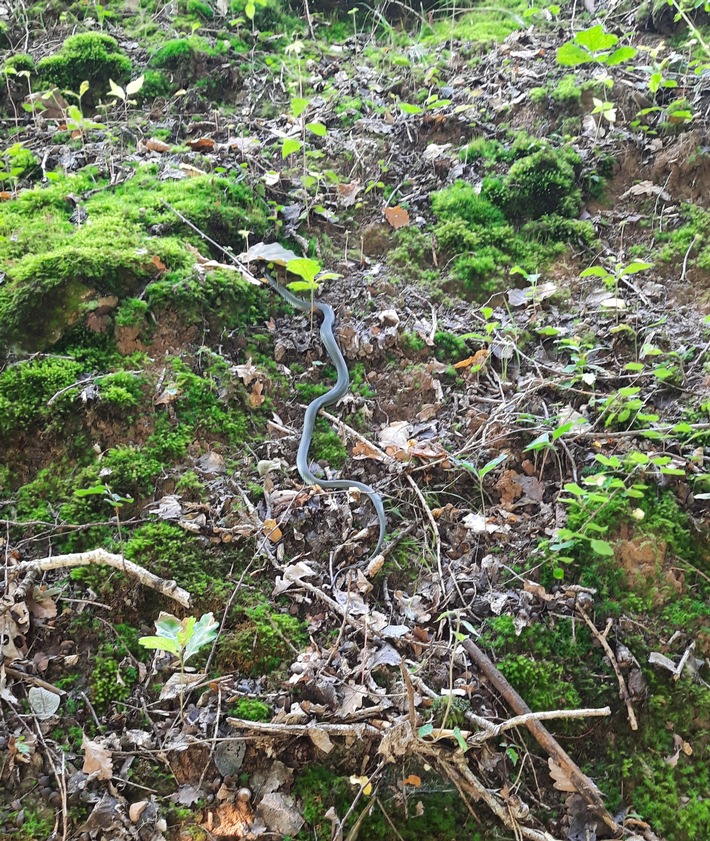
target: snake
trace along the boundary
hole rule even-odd
[[[377,514],[379,525],[378,541],[371,557],[375,557],[379,554],[385,538],[387,520],[382,497],[371,487],[359,481],[348,479],[317,479],[309,468],[308,455],[311,445],[318,413],[322,408],[334,404],[346,394],[351,384],[347,365],[334,334],[335,312],[331,306],[322,302],[308,301],[298,297],[280,283],[268,271],[262,271],[268,284],[295,309],[306,313],[319,312],[322,317],[320,329],[321,340],[337,372],[337,381],[330,390],[314,399],[306,408],[303,423],[303,429],[296,457],[296,467],[304,483],[310,485],[317,485],[324,489],[348,490],[354,487],[369,498]]]

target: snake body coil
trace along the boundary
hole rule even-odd
[[[335,314],[332,307],[321,302],[312,303],[295,296],[268,273],[264,272],[269,285],[297,310],[308,313],[315,311],[320,312],[323,318],[320,329],[320,333],[323,344],[336,369],[337,375],[336,384],[326,393],[319,396],[308,405],[305,411],[303,429],[296,460],[297,469],[305,484],[317,484],[322,488],[343,489],[356,488],[369,497],[376,511],[379,522],[379,537],[373,556],[378,555],[383,544],[386,527],[386,516],[381,496],[368,485],[354,480],[340,479],[317,479],[311,472],[308,466],[308,454],[312,440],[317,416],[321,408],[336,403],[348,390],[350,383],[347,365],[333,333]]]

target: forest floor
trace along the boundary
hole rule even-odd
[[[0,179],[0,539],[5,563],[0,610],[0,832],[7,839],[388,839],[582,841],[611,837],[696,841],[710,836],[709,543],[710,447],[710,31],[706,10],[618,3],[535,8],[514,0],[490,6],[322,3],[234,0],[63,2],[0,4]],[[262,281],[268,259],[300,295],[330,303],[351,380],[349,393],[318,419],[309,458],[316,477],[363,481],[382,495],[388,517],[384,550],[372,559],[378,526],[369,495],[304,485],[295,467],[305,407],[337,379],[313,316],[294,310]]]

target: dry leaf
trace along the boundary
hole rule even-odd
[[[129,817],[132,823],[137,823],[148,804],[148,801],[144,800],[130,804],[129,809]]]
[[[272,543],[277,543],[282,539],[283,535],[275,519],[265,519],[263,525],[264,533]]]
[[[264,389],[264,384],[258,380],[254,385],[249,396],[249,404],[251,408],[257,408],[263,404],[266,398],[263,393]]]
[[[308,735],[312,742],[318,749],[327,754],[331,752],[334,746],[326,731],[321,730],[316,727],[307,729]]]
[[[206,137],[196,139],[187,141],[187,145],[194,151],[208,151],[213,149],[215,145],[215,142],[212,138]]]
[[[170,145],[161,140],[155,138],[151,138],[144,142],[146,147],[149,151],[152,151],[162,153],[169,151]]]
[[[363,459],[367,458],[382,461],[383,457],[375,448],[360,440],[357,440],[352,449],[352,456],[356,459]]]
[[[411,774],[403,781],[405,785],[409,785],[419,788],[421,785],[421,778],[415,774]]]
[[[386,207],[384,210],[385,217],[389,223],[394,229],[398,229],[410,225],[410,218],[407,210],[398,205],[394,207]]]
[[[347,184],[338,183],[337,187],[337,191],[340,204],[344,207],[349,207],[355,204],[356,198],[362,188],[360,181],[356,179]]]
[[[550,774],[554,782],[554,788],[561,791],[572,792],[576,792],[577,790],[575,786],[566,773],[552,758],[548,758],[548,763]]]
[[[152,264],[159,272],[163,272],[167,271],[167,267],[158,255],[154,255],[151,259]]]
[[[83,773],[90,775],[94,775],[98,780],[109,780],[113,775],[113,764],[111,751],[94,741],[90,740],[83,733],[82,746],[85,753],[84,763],[82,769]]]

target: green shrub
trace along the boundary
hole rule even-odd
[[[131,76],[131,61],[118,50],[118,43],[113,37],[100,33],[80,33],[67,38],[59,53],[42,59],[37,66],[37,71],[42,82],[48,86],[53,86],[79,93],[82,82],[88,81],[89,89],[83,101],[91,104],[109,90],[109,78],[119,84],[124,84]]]

